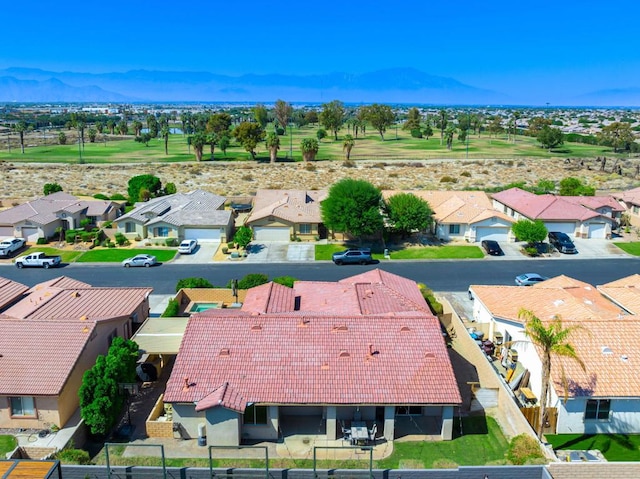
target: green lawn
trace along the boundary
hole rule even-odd
[[[0,435],[0,458],[4,458],[6,454],[14,450],[17,445],[17,441],[15,437],[10,435]]]
[[[479,247],[470,245],[452,245],[450,246],[424,246],[399,249],[390,251],[391,260],[435,259],[452,259],[481,258],[485,256]],[[340,244],[329,244],[325,245],[315,245],[315,260],[331,260],[332,254],[344,250],[350,246]],[[380,252],[375,252],[375,248],[372,255],[374,259],[384,261],[384,255]]]
[[[608,461],[640,461],[640,435],[607,434],[590,435],[568,434],[562,434],[560,435],[545,435],[546,439],[551,443],[554,449],[581,450],[586,450],[599,449]]]
[[[96,249],[88,251],[78,258],[76,262],[120,262],[125,259],[141,254],[149,254],[155,256],[159,262],[164,262],[173,259],[177,252],[175,249],[125,249],[110,248],[108,249]]]
[[[454,420],[454,440],[448,441],[394,442],[394,452],[387,458],[373,462],[373,467],[377,469],[394,469],[401,468],[414,469],[452,467],[467,465],[488,465],[505,464],[508,442],[497,423],[492,417],[477,417],[463,418],[462,436],[459,420]],[[368,469],[368,455],[362,454],[363,460],[318,460],[317,468]],[[158,459],[146,457],[121,457],[122,451],[119,447],[109,450],[111,463],[121,465],[158,465]],[[309,459],[269,458],[269,466],[273,468],[294,468],[313,469],[313,461]],[[214,467],[242,467],[255,468],[264,467],[264,460],[232,458],[234,459],[214,459]],[[167,458],[167,467],[208,467],[208,459],[200,458]],[[98,464],[105,464],[104,450],[92,460]]]
[[[56,248],[44,246],[37,245],[29,248],[23,253],[20,256],[37,252],[42,252],[48,255],[54,256],[57,255],[61,256],[62,262],[67,263],[74,262],[83,252],[79,251],[60,250]]]
[[[626,253],[637,256],[640,256],[640,242],[615,242],[614,244],[619,248],[626,252]]]

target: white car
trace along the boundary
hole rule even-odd
[[[9,238],[0,242],[0,256],[8,256],[15,252],[24,247],[26,241],[22,238]]]
[[[149,267],[157,264],[156,256],[145,254],[140,254],[132,258],[128,258],[122,261],[122,265],[127,268],[132,267]]]
[[[181,242],[178,248],[178,252],[181,254],[190,254],[194,252],[198,245],[197,240],[193,239],[188,239],[190,240],[185,240]]]

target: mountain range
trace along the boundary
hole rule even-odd
[[[279,98],[292,102],[322,103],[336,99],[351,103],[396,103],[466,105],[511,105],[522,102],[501,92],[484,89],[463,83],[453,78],[433,75],[411,68],[398,68],[355,74],[341,72],[315,75],[249,74],[235,76],[204,72],[190,72],[137,70],[110,73],[56,72],[32,68],[14,68],[0,69],[0,102],[108,102],[112,103],[135,102],[272,102]],[[640,88],[614,89],[596,91],[569,98],[562,104],[580,106],[627,106],[640,105]]]

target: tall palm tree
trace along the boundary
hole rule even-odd
[[[343,140],[343,151],[345,152],[346,160],[349,160],[350,158],[351,151],[355,145],[355,141],[352,135],[346,134]]]
[[[535,429],[540,439],[542,436],[544,420],[546,415],[549,391],[549,386],[551,374],[552,356],[566,357],[575,360],[585,370],[585,365],[578,356],[574,348],[568,341],[569,336],[578,329],[582,329],[580,325],[564,327],[559,316],[547,323],[543,322],[531,310],[521,309],[518,314],[519,319],[524,320],[525,334],[533,344],[539,347],[541,351],[542,367],[542,388],[540,402],[541,408]],[[564,369],[561,363],[561,378],[566,398],[568,394],[568,385]]]
[[[20,121],[14,126],[14,130],[19,134],[21,150],[22,154],[24,154],[24,134],[26,130],[27,132],[27,125],[24,121]]]
[[[207,139],[207,135],[203,132],[198,132],[191,136],[191,146],[193,146],[194,151],[197,161],[201,161],[202,159],[204,145],[208,143]]]
[[[441,109],[439,112],[439,124],[441,133],[441,137],[440,144],[442,145],[443,143],[445,130],[447,127],[448,122],[447,119],[447,113],[445,109]]]
[[[165,155],[168,155],[168,142],[170,133],[170,129],[168,125],[169,124],[166,124],[162,126],[160,133],[164,141],[165,153]]]
[[[277,159],[277,153],[280,147],[280,139],[277,133],[272,132],[267,135],[266,140],[266,145],[269,150],[270,158],[270,163],[275,163]]]

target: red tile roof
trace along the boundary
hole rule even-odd
[[[320,208],[320,203],[327,197],[327,190],[274,190],[262,189],[257,191],[253,204],[253,210],[247,219],[248,224],[271,216],[278,218],[294,223],[322,223]]]
[[[346,316],[282,315],[278,314],[257,316],[240,312],[235,316],[219,315],[213,309],[190,319],[163,399],[167,402],[194,402],[198,411],[218,405],[243,412],[248,403],[277,404],[460,404],[461,398],[437,318],[424,314],[420,317]]]
[[[91,322],[65,321],[55,322],[34,320],[29,321],[5,319],[1,321],[2,333],[0,337],[0,396],[25,395],[32,396],[55,395],[60,393],[79,356],[85,347],[96,325]]]
[[[62,289],[69,288],[90,288],[91,285],[66,276],[61,276],[38,284],[29,290],[29,293],[40,290],[53,287]]]
[[[0,278],[0,309],[1,309],[7,306],[23,296],[23,295],[29,288],[23,284],[1,277]]]

